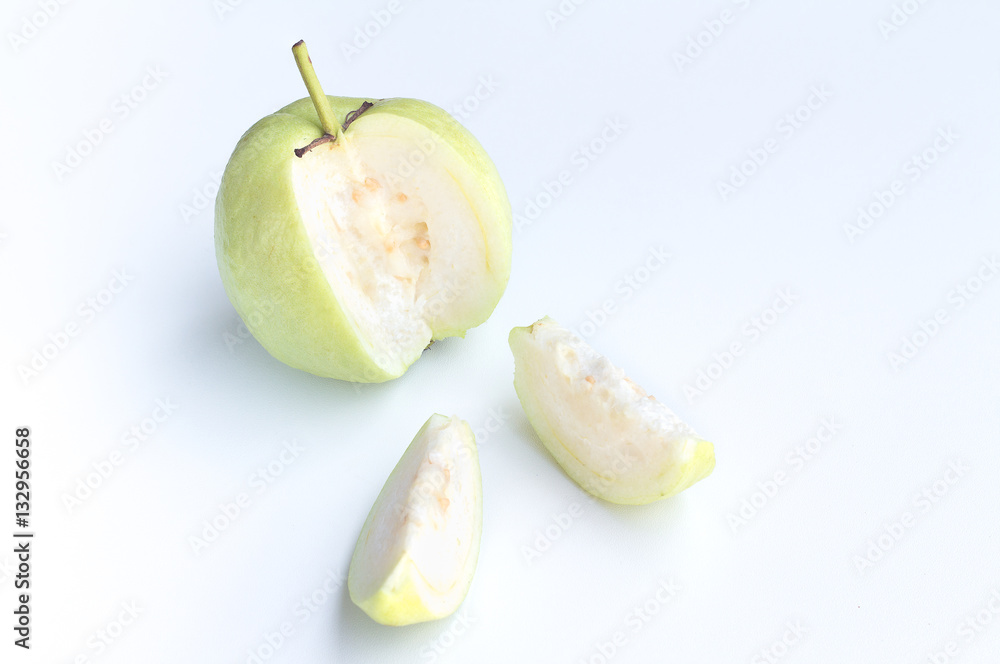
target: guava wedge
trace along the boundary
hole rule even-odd
[[[475,439],[469,424],[458,418],[434,414],[423,425],[390,475],[378,496],[361,531],[349,568],[348,587],[351,600],[377,622],[387,625],[405,625],[442,618],[454,612],[464,600],[472,581],[477,564],[482,526],[482,484]]]
[[[674,413],[625,376],[624,372],[551,318],[545,317],[528,327],[516,327],[510,333],[509,342],[515,361],[514,387],[529,421],[545,447],[570,477],[589,493],[613,503],[644,504],[674,495],[709,475],[715,467],[714,445],[702,439]]]

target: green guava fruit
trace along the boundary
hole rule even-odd
[[[511,209],[496,167],[476,139],[443,109],[416,99],[371,99],[325,96],[301,41],[292,48],[311,98],[301,99],[258,121],[240,139],[225,169],[216,202],[215,235],[217,261],[226,293],[251,333],[271,355],[293,367],[323,376],[359,382],[380,382],[401,376],[433,340],[463,334],[488,319],[508,284],[511,259]]]

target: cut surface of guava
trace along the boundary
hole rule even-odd
[[[404,625],[445,617],[456,610],[468,592],[477,562],[482,522],[481,478],[474,436],[468,424],[458,418],[435,414],[424,425],[410,444],[383,487],[361,531],[350,566],[348,582],[351,599],[376,621],[387,625]]]
[[[479,219],[482,205],[471,195],[477,186],[456,174],[469,170],[451,150],[421,124],[390,114],[360,117],[338,141],[319,144],[292,162],[292,179],[300,214],[317,261],[345,313],[372,347],[372,355],[393,372],[410,364],[432,340],[481,323],[482,299],[493,299],[497,277],[490,269],[487,245],[490,240]]]
[[[573,480],[590,493],[611,502],[629,504],[642,504],[674,495],[710,474],[715,464],[714,445],[702,439],[672,411],[630,380],[623,371],[568,330],[546,317],[528,327],[513,328],[508,339],[515,359],[515,389],[529,420],[545,447]]]

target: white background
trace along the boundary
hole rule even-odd
[[[387,26],[349,57],[343,49],[388,2],[68,2],[46,21],[37,2],[14,0],[2,8],[0,253],[3,366],[0,533],[13,532],[13,431],[19,425],[33,428],[33,649],[13,648],[12,544],[0,548],[0,658],[5,662],[242,663],[286,622],[292,630],[266,662],[753,662],[763,648],[786,662],[926,662],[955,642],[945,661],[994,662],[1000,655],[1000,604],[990,596],[1000,588],[1000,278],[975,282],[981,262],[1000,255],[1000,6],[990,0],[903,2],[913,14],[885,35],[895,7],[888,0],[655,3],[590,0],[556,23],[557,2],[401,1]],[[419,97],[460,113],[497,163],[519,219],[510,284],[492,319],[466,336],[437,344],[396,382],[360,387],[291,370],[247,338],[218,278],[213,245],[212,185],[241,134],[256,120],[305,94],[288,48],[304,37],[328,94]],[[678,497],[640,508],[590,502],[540,447],[515,398],[507,333],[546,314],[589,333],[589,341],[716,444],[716,472]],[[357,534],[382,482],[430,413],[458,414],[478,429],[486,506],[481,558],[461,620],[390,629],[374,624],[337,588],[302,620],[298,602],[346,570]],[[195,554],[190,540],[243,491],[251,502],[208,548]],[[904,192],[859,236],[844,229],[896,179]],[[778,148],[735,192],[723,197],[718,187],[770,138]],[[286,440],[304,451],[260,494],[252,475],[278,458]],[[113,129],[66,175],[54,168],[107,117]],[[64,502],[116,450],[123,462],[77,507]],[[152,415],[158,398],[177,407],[134,451],[122,439]],[[786,458],[816,434],[825,418],[835,421],[837,432],[800,466]],[[583,513],[537,557],[525,553],[575,503]],[[74,322],[79,330],[30,378],[21,369]],[[626,127],[590,161],[579,152],[616,119]],[[148,67],[165,75],[131,109],[116,100],[142,85]],[[86,299],[100,298],[117,270],[132,278],[98,313]],[[670,253],[667,265],[649,274],[640,269],[652,248]],[[940,308],[948,318],[930,339],[915,333]],[[783,288],[796,302],[776,318],[766,312]],[[564,170],[572,181],[553,200],[540,194]],[[122,632],[115,625],[124,601],[142,611]],[[672,579],[680,590],[662,606],[655,599],[659,582]],[[744,350],[723,371],[711,364],[735,342]],[[890,361],[915,334],[922,347],[905,363]],[[914,180],[911,159],[927,150],[936,160]],[[788,479],[770,498],[757,493],[780,470]],[[702,395],[688,397],[702,370],[717,376]],[[789,647],[779,644],[790,622],[806,632]],[[746,326],[762,314],[772,323],[756,339]],[[792,133],[778,124],[796,110],[806,119]],[[945,151],[932,148],[939,129],[956,136]],[[637,629],[635,611],[647,604],[658,611]],[[621,285],[626,274],[647,279],[637,291]],[[830,97],[804,111],[814,87]],[[110,629],[117,637],[99,652],[99,631]],[[605,321],[595,313],[608,299],[616,309]],[[886,535],[909,512],[911,527]],[[977,615],[987,626],[958,630]],[[955,288],[978,288],[969,300]]]

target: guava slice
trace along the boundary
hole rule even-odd
[[[468,423],[458,418],[433,414],[417,434],[390,475],[377,498],[361,531],[349,568],[348,587],[351,600],[377,622],[387,625],[405,625],[442,618],[454,612],[464,600],[472,581],[477,563],[482,525],[482,484],[474,435]]]
[[[551,318],[545,317],[528,327],[515,327],[508,337],[515,360],[514,387],[529,421],[546,448],[569,476],[588,492],[607,501],[624,504],[644,504],[674,495],[709,475],[715,467],[714,446],[700,437],[674,413],[628,378],[623,371]]]

